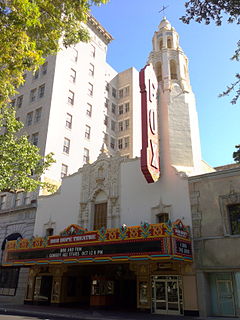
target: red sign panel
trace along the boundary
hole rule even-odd
[[[141,162],[141,169],[148,183],[152,183],[157,181],[160,176],[159,144],[158,128],[157,115],[157,96],[158,84],[154,70],[152,64],[146,66],[140,71],[139,78],[141,97],[142,128],[142,139]]]

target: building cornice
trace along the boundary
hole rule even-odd
[[[110,33],[106,31],[106,30],[91,14],[87,14],[87,24],[88,26],[93,28],[99,34],[106,44],[109,44],[113,39],[113,38]]]
[[[193,176],[192,176],[188,178],[189,182],[197,182],[204,179],[214,179],[233,176],[240,175],[240,167],[236,167],[238,168],[234,168],[218,171],[212,172],[204,174]]]

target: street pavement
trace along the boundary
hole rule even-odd
[[[48,320],[69,320],[73,319],[80,320],[144,320],[236,320],[240,318],[236,318],[214,317],[205,318],[185,316],[165,315],[153,314],[145,312],[131,312],[115,310],[109,310],[69,308],[46,306],[20,305],[0,305],[0,320],[37,320],[41,319]]]

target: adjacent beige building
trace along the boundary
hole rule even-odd
[[[193,227],[194,258],[196,266],[199,308],[201,316],[211,316],[234,317],[240,315],[240,257],[239,253],[240,239],[240,166],[236,164],[218,168],[216,172],[197,176],[189,178],[189,185]]]

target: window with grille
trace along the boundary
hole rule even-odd
[[[240,202],[239,204],[235,204],[231,205],[228,206],[229,219],[230,225],[230,231],[232,235],[239,235],[240,233]]]

